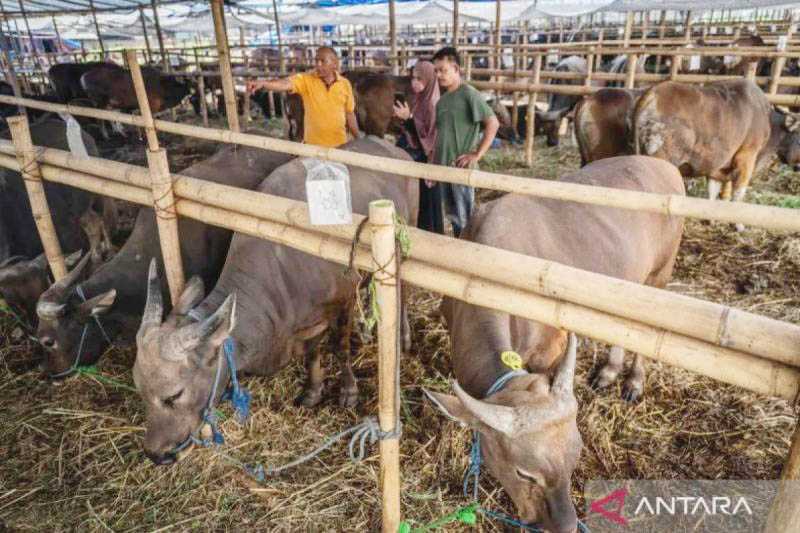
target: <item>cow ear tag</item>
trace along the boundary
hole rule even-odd
[[[505,351],[501,353],[501,360],[505,365],[513,370],[521,370],[523,366],[523,362],[521,356],[517,353],[513,351]]]

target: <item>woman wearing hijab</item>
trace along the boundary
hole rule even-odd
[[[394,114],[403,121],[404,134],[397,140],[397,145],[405,150],[418,162],[427,162],[431,160],[436,141],[436,107],[440,94],[433,63],[426,61],[420,61],[413,67],[409,104],[396,102],[394,106]],[[442,209],[442,191],[439,183],[425,180],[420,184],[420,199],[418,228],[442,234],[444,233],[444,225]]]

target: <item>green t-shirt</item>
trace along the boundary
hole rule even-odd
[[[480,128],[483,121],[494,114],[492,110],[478,91],[466,83],[462,82],[458,89],[452,92],[446,92],[442,94],[436,106],[436,126],[437,134],[434,163],[447,166],[451,166],[457,157],[475,150],[480,134]]]

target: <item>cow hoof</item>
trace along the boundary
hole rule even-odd
[[[306,389],[296,400],[295,404],[310,408],[317,406],[322,400],[322,390],[320,389],[315,390],[311,389]]]
[[[412,340],[410,332],[406,332],[403,336],[402,347],[404,353],[406,354],[410,353],[412,346]]]
[[[745,228],[744,224],[740,223],[736,223],[735,226],[736,231],[740,233],[744,232],[745,230]]]
[[[357,407],[358,401],[358,388],[348,389],[343,388],[340,393],[339,398],[339,406],[346,409],[353,408]]]
[[[638,379],[629,378],[624,381],[622,392],[622,398],[629,403],[635,403],[643,396],[643,383]]]
[[[600,368],[592,379],[591,382],[591,387],[595,390],[603,389],[613,384],[617,379],[619,375],[619,371],[606,365]]]

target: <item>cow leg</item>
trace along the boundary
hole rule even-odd
[[[736,171],[732,187],[733,189],[732,196],[732,200],[736,202],[743,201],[747,191],[748,186],[754,172],[755,168],[757,152],[753,150],[741,150],[734,158],[734,163]],[[735,224],[737,231],[741,232],[745,229],[744,225],[740,223]]]
[[[408,354],[410,352],[412,345],[412,335],[408,317],[408,300],[407,296],[409,290],[406,286],[402,286],[401,290],[402,296],[401,330],[402,336],[402,350],[404,354]]]
[[[725,201],[730,201],[732,197],[732,191],[733,181],[726,181],[724,184],[721,195],[721,199]]]
[[[625,351],[622,347],[616,346],[612,346],[609,353],[607,362],[597,371],[592,381],[592,387],[597,390],[608,386],[614,383],[623,369]]]
[[[716,200],[719,198],[722,188],[723,184],[719,180],[709,177],[707,179],[708,194],[709,200]]]
[[[322,367],[322,352],[320,344],[324,334],[321,334],[306,343],[299,343],[300,346],[306,349],[306,364],[308,375],[308,380],[304,392],[297,400],[298,403],[306,407],[313,407],[319,404],[322,399],[325,373]]]
[[[345,408],[352,408],[357,405],[359,393],[357,381],[353,372],[352,365],[352,331],[354,324],[356,312],[355,302],[351,302],[344,314],[343,326],[340,330],[341,338],[340,346],[343,358],[341,363],[339,406]]]
[[[629,402],[635,402],[640,399],[643,393],[645,380],[644,359],[638,352],[634,357],[634,361],[630,372],[623,385],[622,394],[623,399]]]

